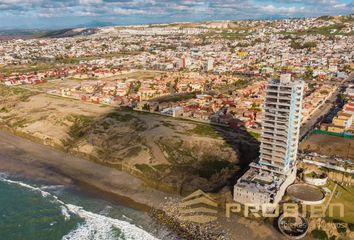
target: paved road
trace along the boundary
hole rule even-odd
[[[301,139],[309,133],[322,118],[322,117],[326,116],[334,105],[336,100],[339,93],[339,88],[337,88],[337,89],[328,100],[327,103],[325,103],[318,109],[312,115],[305,123],[305,124],[301,126],[300,135],[300,139]]]
[[[342,82],[342,83],[332,95],[329,99],[328,98],[329,103],[326,103],[316,111],[315,112],[311,117],[305,124],[301,126],[300,135],[300,140],[304,138],[306,135],[310,133],[312,129],[314,129],[317,124],[327,115],[335,104],[337,97],[340,92],[341,87],[346,85],[349,82],[354,80],[354,72],[350,74],[346,80]]]

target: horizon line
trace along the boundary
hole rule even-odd
[[[10,31],[43,31],[66,30],[81,28],[89,28],[112,27],[132,27],[156,25],[163,25],[182,24],[199,23],[226,22],[231,22],[254,21],[270,21],[300,19],[307,19],[325,17],[346,17],[353,16],[354,13],[344,15],[334,15],[306,16],[300,17],[302,16],[275,16],[260,18],[254,18],[234,19],[230,19],[226,20],[218,19],[203,21],[184,21],[158,22],[135,24],[120,24],[107,21],[93,20],[93,21],[81,24],[77,24],[76,26],[58,27],[35,27],[31,28],[23,27],[0,27],[0,34],[1,36],[1,31],[5,32]],[[90,24],[97,24],[97,26],[90,26]]]

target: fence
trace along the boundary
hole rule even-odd
[[[352,134],[346,133],[339,133],[326,131],[324,130],[316,129],[312,131],[309,135],[314,134],[324,134],[329,135],[342,137],[347,138],[354,139],[354,136]]]

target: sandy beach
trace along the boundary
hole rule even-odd
[[[27,140],[4,131],[0,131],[0,171],[12,173],[40,181],[46,181],[59,184],[77,184],[90,191],[94,192],[103,198],[107,198],[118,202],[122,204],[139,210],[148,211],[155,209],[159,210],[170,198],[178,201],[181,197],[176,195],[165,193],[146,186],[141,180],[124,172],[114,169],[86,160],[79,158],[44,145]],[[227,220],[221,217],[222,224],[231,237],[226,239],[282,239],[281,235],[269,225],[258,223],[245,219],[232,218],[232,220]]]
[[[165,198],[176,196],[161,192],[144,185],[143,181],[124,172],[120,171],[114,169],[72,156],[68,154],[43,145],[38,144],[3,131],[0,131],[0,170],[5,171],[9,171],[31,177],[37,177],[43,180],[60,181],[68,182],[72,181],[83,184],[123,197],[134,199],[136,202],[149,207],[157,208],[163,202]]]

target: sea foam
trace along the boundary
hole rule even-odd
[[[45,188],[35,187],[20,181],[10,180],[6,174],[0,174],[0,181],[6,182],[11,184],[15,184],[39,193],[44,197],[49,198],[60,205],[62,214],[66,220],[69,220],[71,214],[75,214],[85,220],[83,223],[63,237],[62,240],[102,240],[118,239],[133,240],[158,240],[158,239],[142,229],[128,222],[101,215],[99,214],[84,210],[82,207],[70,204],[67,204],[62,201],[56,196],[43,190]]]
[[[67,204],[68,209],[72,212],[84,219],[85,219],[85,223],[81,224],[78,228],[74,230],[67,235],[63,237],[63,240],[90,239],[117,239],[121,239],[134,240],[132,239],[139,240],[143,239],[146,240],[153,240],[158,239],[147,232],[140,228],[134,225],[124,221],[105,216],[90,212],[85,210],[81,207],[69,204]],[[120,231],[114,231],[114,229],[118,229]]]

